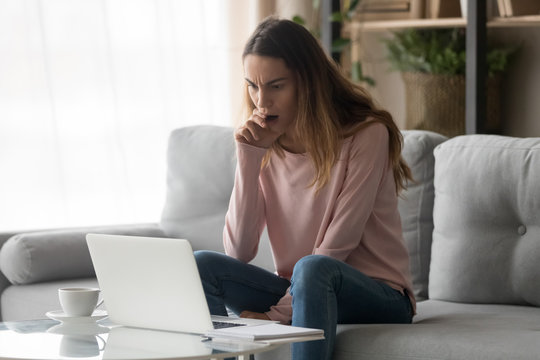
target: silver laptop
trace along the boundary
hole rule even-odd
[[[94,234],[87,234],[86,239],[106,308],[111,321],[120,325],[134,327],[203,334],[215,328],[217,323],[221,326],[244,326],[267,324],[273,322],[262,320],[211,316],[209,311],[191,246],[187,240],[180,239]]]

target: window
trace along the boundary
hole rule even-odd
[[[241,49],[231,49],[227,39],[226,2],[218,0],[0,0],[0,231],[100,224],[158,221],[165,196],[165,162],[167,137],[173,128],[197,124],[233,125],[230,88],[237,88],[241,78],[231,80],[231,61]]]

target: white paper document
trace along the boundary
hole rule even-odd
[[[310,337],[320,337],[320,339],[324,339],[324,331],[320,329],[307,328],[276,324],[264,324],[266,325],[250,326],[242,326],[212,330],[204,335],[210,338],[220,338],[239,339],[257,341],[287,338]]]

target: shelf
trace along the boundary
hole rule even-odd
[[[488,27],[533,27],[540,26],[540,15],[531,15],[529,16],[521,16],[502,18],[494,18],[487,23]]]
[[[376,31],[395,30],[409,28],[438,28],[461,27],[466,27],[467,23],[466,18],[439,18],[437,19],[414,19],[394,20],[376,21],[354,22],[349,25],[353,31]],[[540,15],[532,15],[530,16],[526,16],[503,18],[494,18],[487,22],[487,27],[531,27],[540,26]],[[348,31],[347,27],[343,30],[346,32]]]
[[[355,22],[350,24],[353,31],[377,31],[392,30],[410,28],[435,28],[458,27],[466,27],[466,20],[463,18],[441,18],[439,19],[413,19],[395,20],[375,21]]]

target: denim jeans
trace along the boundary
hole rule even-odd
[[[271,306],[276,304],[286,292],[290,284],[289,280],[280,277],[273,273],[253,265],[247,264],[221,253],[209,251],[195,251],[194,253],[211,315],[227,315],[227,307],[238,315],[245,310],[263,313],[269,310]]]
[[[195,255],[209,307],[212,314],[227,315],[226,306],[238,314],[244,310],[264,312],[279,301],[290,285],[290,291],[293,298],[293,312],[292,325],[306,327],[323,329],[325,333],[325,340],[294,343],[291,349],[293,360],[331,359],[336,333],[336,324],[341,323],[410,323],[412,319],[412,309],[408,296],[379,281],[373,279],[341,261],[324,256],[312,255],[302,258],[295,266],[291,282],[263,269],[244,263],[220,253],[205,251],[196,251]]]

